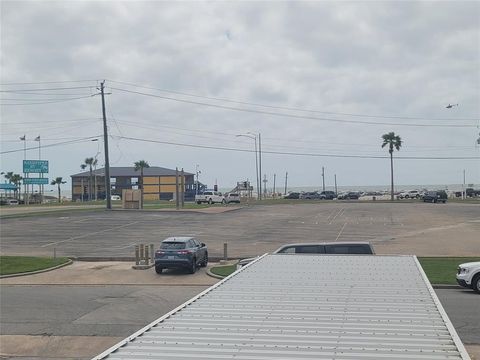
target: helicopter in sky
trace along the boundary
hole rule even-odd
[[[454,107],[454,106],[458,106],[458,104],[449,104],[445,107],[449,109],[450,109]]]

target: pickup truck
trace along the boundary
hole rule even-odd
[[[195,197],[195,201],[197,204],[206,203],[211,204],[216,203],[220,203],[224,204],[227,202],[221,192],[213,191],[206,191],[202,194],[196,195]]]
[[[464,263],[459,265],[456,277],[458,284],[464,287],[473,289],[476,292],[480,294],[480,262],[472,262],[468,263]]]

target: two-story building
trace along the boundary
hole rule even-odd
[[[152,166],[143,170],[143,180],[144,200],[170,200],[175,197],[176,189],[176,170],[160,167]],[[100,199],[105,199],[105,169],[102,168],[91,171],[87,171],[72,175],[72,201],[83,200],[84,201]],[[135,171],[134,167],[110,167],[111,195],[122,195],[122,189],[139,189],[141,174],[140,170]],[[184,172],[184,186],[185,200],[193,199],[195,195],[195,183],[194,174],[188,172]],[[181,173],[179,170],[178,175],[179,187],[182,182]],[[199,190],[204,186],[200,183]]]

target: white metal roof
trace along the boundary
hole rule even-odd
[[[287,359],[295,360],[306,359],[413,359],[470,359],[418,262],[414,256],[364,256],[310,255],[292,256],[276,254],[263,256],[174,310],[95,358],[122,359],[246,359],[250,360]]]

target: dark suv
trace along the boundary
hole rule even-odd
[[[191,274],[195,273],[197,266],[206,267],[208,262],[208,251],[206,245],[197,241],[194,237],[169,237],[161,242],[160,249],[155,252],[155,269],[158,274],[162,273],[163,269],[170,268],[186,268]]]
[[[336,193],[333,191],[322,191],[320,194],[320,199],[332,200],[336,198]]]
[[[430,202],[434,203],[441,202],[446,203],[448,197],[446,192],[444,191],[427,191],[423,196],[423,201],[426,202]]]

